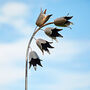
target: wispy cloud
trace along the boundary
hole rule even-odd
[[[90,41],[82,41],[84,42],[74,41],[75,42],[68,40],[65,41],[60,44],[61,43],[57,43],[55,46],[57,47],[55,48],[51,51],[51,55],[48,55],[46,52],[44,56],[45,57],[47,58],[47,54],[49,59],[51,59],[53,56],[53,60],[55,59],[56,62],[58,60],[57,57],[62,58],[58,61],[64,61],[64,59],[66,63],[68,58],[70,60],[73,58],[77,55],[81,54],[85,52],[90,51]],[[26,48],[28,43],[26,42],[29,40],[26,39],[12,43],[4,44],[0,44],[0,62],[4,62],[4,63],[12,60],[23,59],[25,55]],[[41,51],[40,51],[34,41],[32,44],[32,49],[36,48],[35,49],[36,51],[41,54]],[[84,43],[88,45],[89,46],[85,47]]]
[[[55,57],[52,59],[55,59],[55,61],[63,62],[66,61],[64,62],[68,61],[66,62],[73,60],[73,58],[77,56],[78,55],[79,55],[88,51],[90,51],[90,41],[87,41],[83,40],[85,41],[81,40],[83,41],[73,40],[75,41],[69,40],[65,40],[63,41],[59,42],[61,43],[56,43],[54,44],[55,48],[56,49],[52,50],[52,52],[50,56],[49,57],[51,60],[52,58],[50,57]],[[59,59],[56,58],[59,56]],[[86,45],[88,46],[85,46]]]
[[[15,62],[22,63],[24,64],[25,60],[24,61],[25,57],[25,51],[26,47],[25,49],[26,46],[24,40],[23,42],[21,41],[17,41],[19,42],[8,44],[0,44],[0,85],[4,85],[16,82],[16,81],[24,79],[24,68],[20,67],[22,66],[17,66],[17,63]]]
[[[18,16],[24,16],[28,11],[28,6],[22,3],[19,3],[15,2],[17,3],[13,2],[12,3],[10,2],[5,4],[4,4],[2,8],[1,9],[2,14],[9,17]]]
[[[19,41],[14,43],[8,44],[0,44],[0,64],[10,63],[12,60],[14,63],[14,60],[21,60],[23,57],[24,59],[26,46],[25,40],[23,41]]]
[[[52,81],[48,82],[48,80],[45,84],[45,81],[44,83],[40,83],[39,85],[39,82],[36,86],[37,89],[40,90],[38,89],[48,90],[52,89],[53,90],[57,89],[60,90],[69,90],[80,89],[84,89],[90,87],[90,72],[85,73],[77,72],[72,71],[74,72],[67,72],[54,69],[50,69],[49,67],[49,69],[45,68],[46,71],[43,72],[44,77],[45,76],[48,76],[50,78],[48,79]],[[46,72],[49,72],[49,74],[47,73]],[[32,88],[34,87],[33,85]],[[44,79],[42,80],[44,81]],[[53,83],[50,83],[51,82]]]
[[[25,63],[25,55],[27,43],[26,44],[27,40],[23,40],[21,41],[16,42],[9,44],[0,44],[0,71],[2,78],[1,80],[0,78],[1,82],[3,79],[3,84],[4,82],[6,83],[13,81],[13,78],[15,81],[15,78],[19,79],[20,78],[22,78],[17,74],[18,72],[19,72],[21,76],[25,74],[24,73],[21,68],[20,70],[19,70],[14,63],[17,62],[21,62]],[[85,48],[83,42],[73,42],[72,40],[72,42],[68,40],[66,42],[61,45],[60,46],[58,42],[58,46],[56,45],[57,46],[53,51],[51,55],[48,55],[48,57],[47,57],[47,53],[44,57],[49,59],[50,60],[48,61],[53,60],[55,59],[54,63],[56,61],[62,62],[60,61],[65,62],[67,62],[71,60],[77,55],[89,50],[90,46],[90,42],[85,42],[84,40],[84,43],[86,43],[89,45],[86,47]],[[70,87],[71,82],[73,85],[73,87],[75,87],[73,83],[73,81],[74,79],[75,84],[76,82],[75,86],[76,84],[78,87],[78,85],[75,79],[76,77],[77,81],[78,81],[78,77],[80,80],[81,80],[83,78],[85,77],[83,76],[85,75],[81,76],[82,78],[81,79],[80,79],[80,76],[72,74],[72,77],[71,75],[67,73],[67,75],[63,74],[65,75],[60,76],[61,77],[63,78],[63,84],[65,83],[65,79],[66,81],[70,81],[68,88],[69,87]],[[40,52],[39,48],[38,50],[36,44],[32,43],[33,47],[38,52],[36,53],[41,53]],[[4,76],[2,76],[7,74],[7,70],[8,71],[8,75],[5,78],[4,80]],[[84,83],[84,81],[87,80],[87,78],[90,76],[86,75],[88,76],[85,76],[86,80],[82,81]],[[7,78],[11,77],[11,79],[10,80]],[[15,75],[14,76],[15,72],[17,75],[16,74],[16,78]],[[59,61],[57,57],[61,58],[59,59]],[[39,55],[42,57],[42,55],[40,54]],[[82,82],[80,81],[80,84]],[[68,60],[66,59],[69,58]],[[14,65],[15,67],[12,66]],[[69,77],[69,80],[66,79],[68,79]],[[82,47],[81,45],[82,43]],[[54,71],[53,73],[55,73]],[[61,75],[61,73],[59,74]],[[71,77],[72,79],[70,79]],[[62,90],[64,90],[63,88]],[[61,50],[58,50],[59,49]],[[49,67],[48,68],[49,70]],[[13,73],[14,71],[14,74]]]
[[[23,3],[14,2],[12,3],[7,3],[3,5],[2,6],[1,10],[0,11],[1,12],[0,19],[0,23],[2,24],[6,24],[10,25],[18,32],[25,35],[31,32],[29,31],[32,30],[32,26],[28,23],[27,24],[27,19],[25,18],[29,15],[27,14],[30,13],[30,7],[27,5]]]
[[[24,69],[19,67],[17,68],[18,67],[7,66],[9,65],[4,65],[2,68],[0,65],[0,85],[4,85],[16,82],[16,81],[21,80],[24,78]]]

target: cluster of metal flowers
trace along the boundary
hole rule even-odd
[[[71,28],[69,26],[73,24],[71,21],[68,21],[74,16],[68,16],[68,15],[63,17],[57,18],[53,21],[53,24],[56,26],[63,27],[67,27]],[[54,42],[50,42],[46,40],[39,38],[40,39],[36,39],[36,43],[39,48],[42,52],[42,54],[44,54],[44,50],[45,51],[50,54],[50,52],[48,48],[54,48],[54,47],[50,45]],[[57,41],[57,37],[59,37],[63,38],[63,37],[59,32],[59,31],[63,30],[58,28],[54,27],[56,28],[50,27],[46,27],[48,28],[44,29],[45,34],[49,37],[52,38],[52,39]],[[41,61],[42,61],[39,57],[37,53],[35,51],[31,51],[29,57],[29,69],[33,64],[34,69],[36,70],[37,65],[41,66],[42,67]],[[52,15],[53,14],[47,15],[46,14],[47,9],[46,8],[43,12],[42,8],[41,11],[36,21],[36,25],[39,27],[41,27],[49,20]]]

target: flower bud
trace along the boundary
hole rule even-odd
[[[52,42],[49,42],[43,39],[37,39],[36,42],[37,46],[39,47],[42,52],[43,55],[45,50],[46,51],[50,54],[49,50],[47,49],[50,48],[55,48],[50,45]]]
[[[67,27],[70,25],[74,24],[73,23],[69,21],[73,16],[64,16],[66,17],[61,17],[54,20],[54,23],[56,26]]]
[[[37,19],[36,24],[36,25],[40,27],[41,26],[49,20],[49,18],[53,15],[51,14],[46,16],[45,13],[46,15],[46,8],[44,12],[43,12],[41,8],[41,11]]]
[[[29,69],[33,64],[33,66],[36,71],[37,64],[42,67],[41,63],[41,59],[40,61],[39,57],[35,51],[31,51],[29,55]]]
[[[49,27],[44,30],[44,31],[46,35],[53,39],[57,41],[56,37],[59,37],[63,38],[63,36],[61,34],[57,33],[63,29],[51,28],[53,27]]]

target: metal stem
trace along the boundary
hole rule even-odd
[[[28,90],[28,58],[29,48],[34,36],[35,36],[36,33],[42,28],[47,25],[53,24],[53,22],[51,22],[46,24],[45,24],[40,27],[35,31],[34,32],[31,37],[28,44],[26,52],[26,60],[25,73],[25,90]]]

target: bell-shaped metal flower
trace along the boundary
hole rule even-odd
[[[44,31],[46,35],[53,39],[57,41],[56,37],[59,37],[63,38],[63,36],[61,34],[57,33],[63,29],[51,28],[53,27],[49,27],[44,30]]]
[[[36,25],[40,27],[41,26],[49,20],[49,19],[52,15],[53,14],[47,15],[46,14],[46,10],[48,9],[45,9],[44,13],[41,8],[41,11],[37,19],[36,24]]]
[[[37,46],[39,47],[43,54],[44,54],[44,51],[47,51],[50,55],[50,53],[48,49],[49,48],[55,48],[50,45],[51,44],[54,42],[49,42],[43,39],[37,39],[36,42]]]
[[[41,62],[42,60],[39,59],[39,57],[35,51],[31,51],[29,55],[29,69],[33,64],[33,66],[36,71],[37,65],[38,65],[42,67]]]
[[[54,20],[54,23],[56,26],[67,27],[70,25],[74,24],[73,23],[69,21],[73,16],[64,16],[66,17],[61,17]]]

